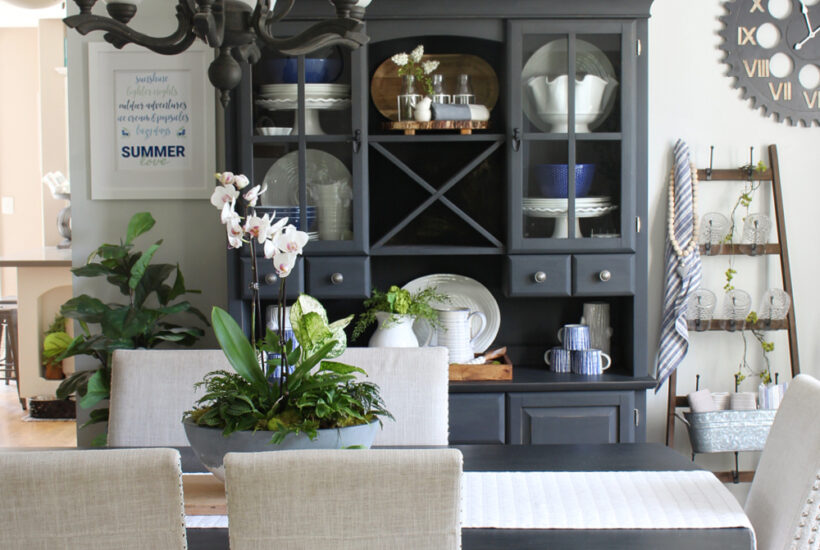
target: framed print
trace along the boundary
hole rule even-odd
[[[213,57],[213,51],[205,46],[192,48],[174,56],[161,55],[133,46],[118,50],[106,43],[88,43],[91,200],[122,199],[208,199],[212,191],[215,163],[214,90],[208,81],[207,68]]]

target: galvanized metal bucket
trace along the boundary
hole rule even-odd
[[[759,410],[726,410],[696,413],[690,412],[683,413],[686,419],[682,419],[687,426],[693,453],[709,453],[739,451],[762,451],[777,410]]]

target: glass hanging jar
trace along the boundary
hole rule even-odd
[[[451,99],[451,96],[445,92],[443,84],[443,75],[439,74],[432,74],[432,100],[434,103],[449,104]]]
[[[402,76],[402,84],[401,93],[397,96],[398,104],[398,121],[414,121],[414,112],[417,101],[421,98],[421,94],[417,93],[415,82],[415,75],[407,74]]]
[[[452,98],[453,103],[458,104],[475,104],[475,94],[474,96],[469,74],[460,74],[458,78],[458,84],[456,92]]]

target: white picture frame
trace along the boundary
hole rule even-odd
[[[208,199],[213,190],[213,175],[215,171],[215,92],[208,80],[207,69],[213,58],[213,51],[205,46],[193,47],[182,53],[172,56],[161,55],[135,46],[127,46],[121,50],[102,42],[88,43],[89,108],[91,200],[139,199]]]

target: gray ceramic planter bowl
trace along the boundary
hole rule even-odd
[[[194,452],[206,468],[218,478],[224,481],[223,456],[229,452],[251,452],[312,449],[339,449],[355,446],[370,448],[379,427],[378,419],[368,424],[360,425],[343,428],[318,430],[318,436],[312,440],[305,434],[288,434],[281,444],[271,444],[272,431],[237,431],[224,438],[220,429],[199,426],[187,421],[183,422],[187,438]]]

